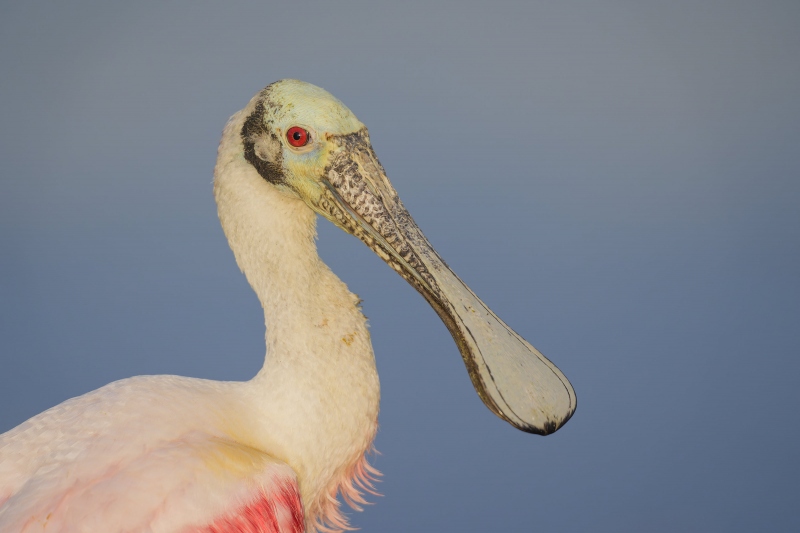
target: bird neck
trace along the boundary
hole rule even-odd
[[[319,258],[316,247],[316,215],[301,201],[285,194],[259,177],[241,181],[230,191],[218,191],[220,219],[238,264],[257,296],[264,311],[267,349],[264,367],[259,375],[284,370],[290,364],[307,364],[310,358],[321,359],[315,364],[324,366],[327,360],[341,356],[352,356],[348,350],[341,350],[337,342],[345,335],[366,335],[365,318],[358,308],[358,300]]]
[[[350,350],[342,350],[339,344],[351,346],[359,334],[367,339],[366,320],[358,307],[359,301],[319,258],[316,246],[316,215],[305,203],[264,180],[242,157],[225,157],[221,152],[215,173],[215,192],[221,224],[240,268],[257,295],[265,314],[267,353],[262,374],[281,368],[302,358],[306,363],[309,358],[331,359],[340,356],[354,356]]]
[[[313,515],[325,514],[330,506],[328,495],[353,473],[372,444],[377,426],[379,387],[373,352],[365,319],[358,306],[358,300],[319,258],[316,248],[316,215],[304,203],[265,181],[243,157],[236,115],[226,128],[218,155],[214,185],[220,221],[238,263],[258,297],[264,310],[266,329],[266,353],[264,367],[243,389],[243,409],[252,415],[230,423],[238,441],[266,450],[293,468],[301,482],[304,501]]]

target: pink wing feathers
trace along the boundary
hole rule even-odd
[[[0,507],[0,532],[50,533],[128,532],[177,533],[299,533],[304,532],[304,514],[295,474],[290,467],[259,451],[229,440],[210,436],[202,432],[192,432],[176,440],[164,442],[127,461],[109,465],[101,473],[83,477],[77,471],[66,485],[50,478],[47,472],[39,472],[33,481],[26,484]],[[64,472],[52,472],[63,481]]]
[[[210,524],[199,528],[188,528],[185,533],[302,533],[304,529],[304,523],[303,510],[296,482],[285,483],[280,481],[269,493],[264,492],[258,495],[254,501],[226,516],[220,517]]]

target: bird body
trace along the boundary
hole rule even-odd
[[[339,510],[337,494],[357,510],[376,472],[366,461],[378,426],[379,384],[367,325],[357,299],[320,259],[316,250],[316,213],[360,238],[426,297],[454,335],[480,396],[495,413],[525,431],[550,433],[566,421],[574,409],[574,393],[558,370],[493,315],[444,265],[407,215],[370,147],[366,129],[343,104],[321,89],[295,80],[284,80],[269,86],[226,123],[219,149],[213,184],[219,217],[238,264],[262,303],[266,327],[266,355],[263,369],[249,382],[220,382],[171,376],[143,376],[122,380],[56,406],[0,436],[0,532],[34,531],[91,532],[135,531],[170,532],[289,532],[344,529],[348,523]],[[491,355],[495,346],[528,351],[509,373]],[[520,394],[506,388],[505,381],[528,369],[533,369]]]
[[[235,405],[234,385],[170,376],[147,376],[118,381],[93,392],[63,403],[22,424],[4,436],[1,477],[4,491],[0,531],[183,531],[189,524],[208,522],[253,499],[251,480],[269,488],[279,479],[296,486],[295,476],[289,467],[261,452],[228,438],[219,429],[224,421],[222,413]]]

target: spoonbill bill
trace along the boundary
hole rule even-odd
[[[248,382],[221,382],[172,376],[142,376],[121,380],[51,408],[0,436],[0,532],[21,532],[309,532],[347,529],[349,523],[339,509],[338,497],[357,510],[377,473],[365,460],[376,433],[379,404],[379,384],[370,337],[358,300],[318,257],[315,243],[317,214],[360,239],[425,298],[453,335],[477,394],[494,414],[523,431],[545,435],[561,427],[574,413],[577,399],[568,380],[551,362],[505,324],[450,270],[421,232],[397,196],[371,146],[368,130],[336,97],[311,84],[287,79],[268,85],[226,123],[219,147],[213,186],[219,218],[238,265],[261,302],[267,327],[265,362],[260,372]]]

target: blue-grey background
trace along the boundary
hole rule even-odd
[[[321,221],[320,254],[365,302],[383,386],[377,465],[385,474],[377,504],[351,516],[365,532],[446,531],[799,531],[800,301],[800,3],[793,1],[617,1],[597,2],[290,2],[4,2],[0,8],[0,431],[57,403],[128,375],[170,373],[218,379],[248,379],[263,359],[263,319],[256,299],[238,270],[218,224],[210,186],[216,146],[224,122],[268,82],[292,76],[323,86],[346,103],[369,128],[377,153],[405,203],[442,256],[497,313],[559,365],[575,386],[580,401],[576,415],[559,433],[545,438],[520,433],[493,416],[477,399],[449,333],[419,295],[354,238]]]

